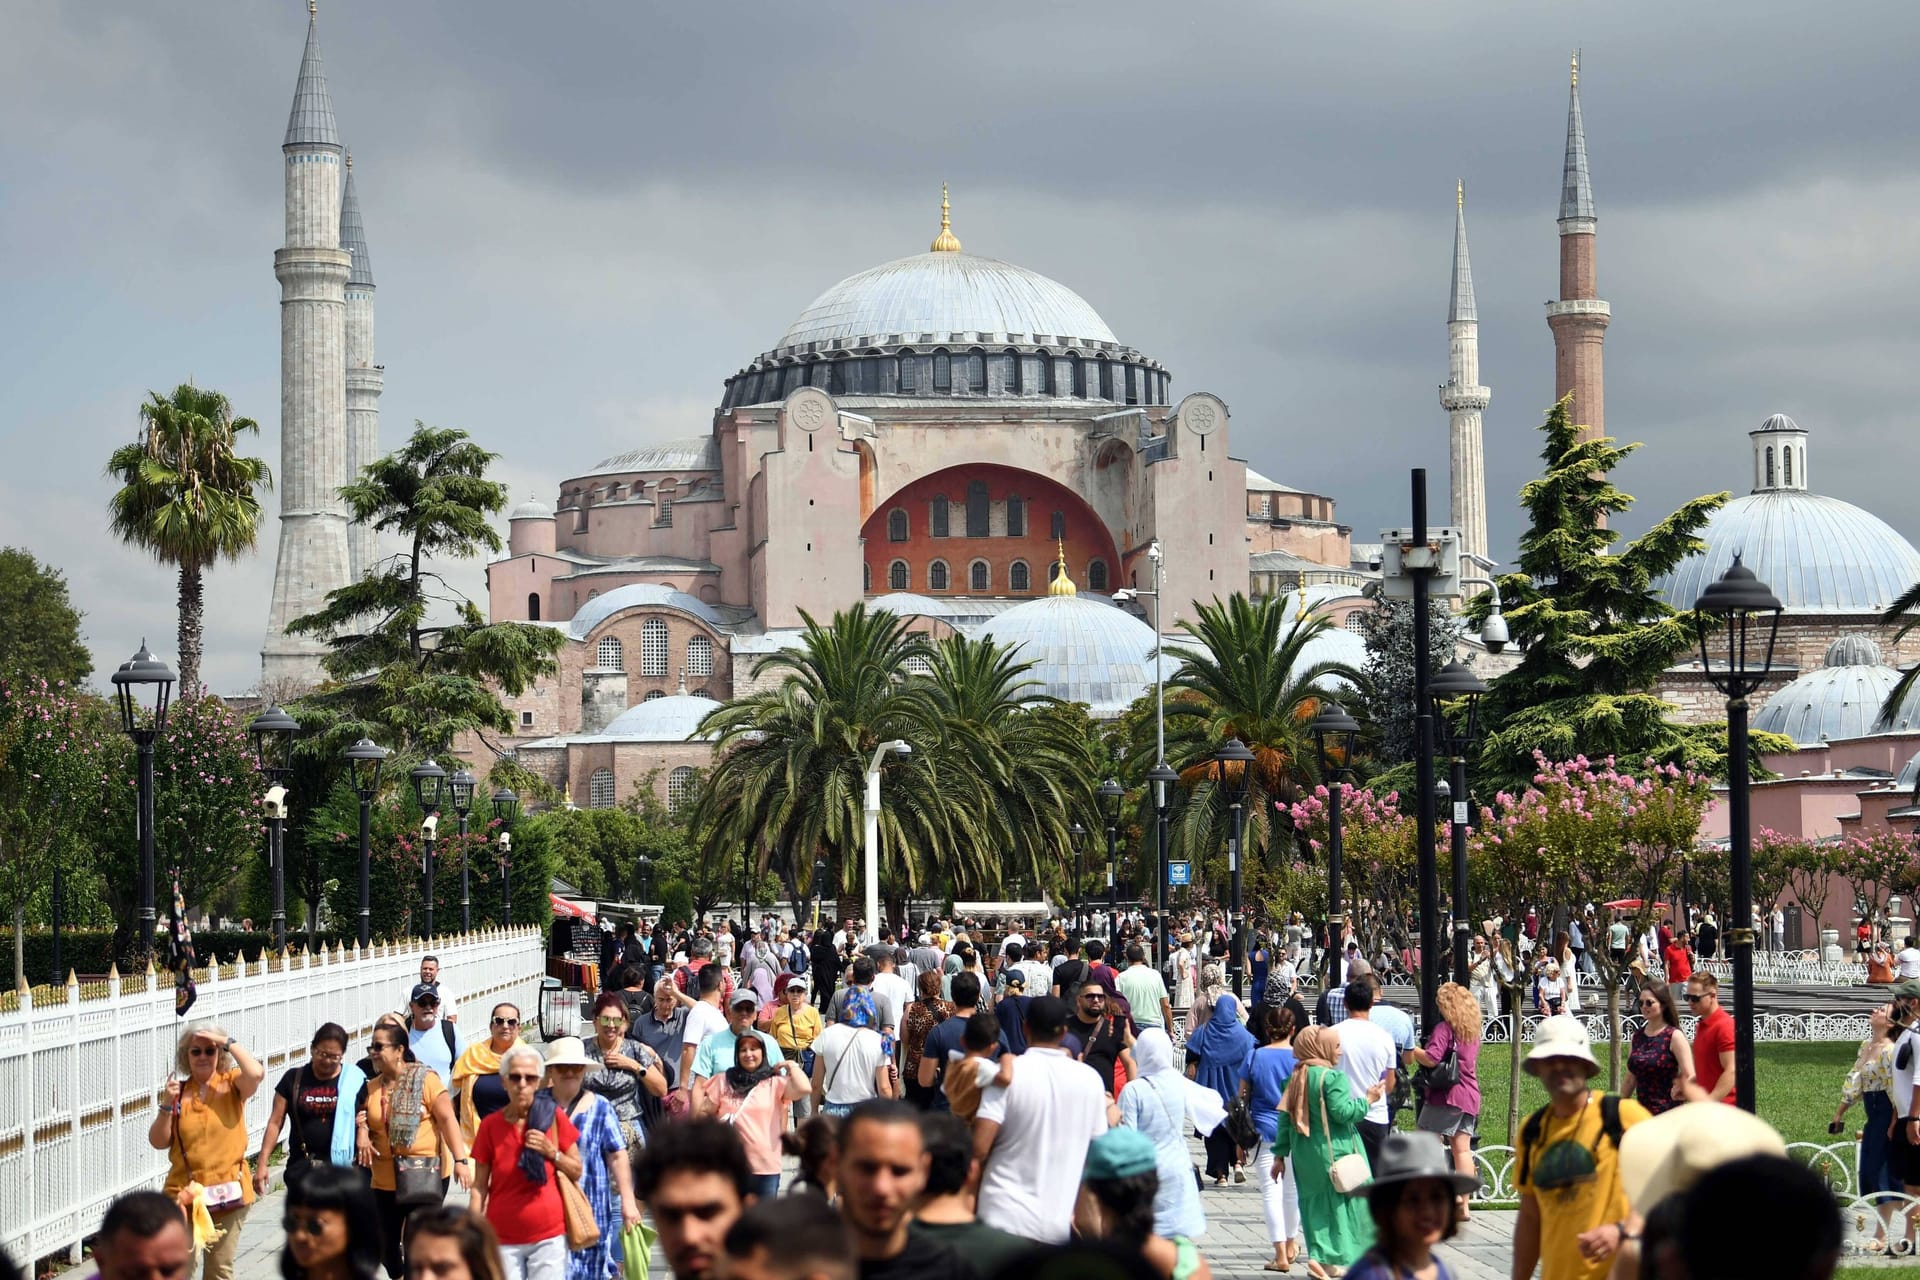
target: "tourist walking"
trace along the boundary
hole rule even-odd
[[[941,977],[937,968],[919,971],[915,978],[916,996],[908,1005],[902,1020],[901,1049],[900,1061],[908,1066],[903,1082],[904,1094],[907,1100],[923,1111],[932,1109],[934,1089],[920,1084],[918,1068],[929,1033],[952,1014],[951,1006],[940,997]]]
[[[579,1181],[583,1169],[578,1132],[551,1095],[541,1089],[546,1064],[540,1050],[523,1044],[504,1053],[499,1071],[509,1095],[506,1107],[483,1120],[474,1145],[475,1170],[472,1199],[475,1211],[486,1218],[499,1237],[506,1280],[561,1280],[567,1266],[565,1219],[558,1178],[564,1176]]]
[[[1650,981],[1640,991],[1637,1002],[1643,1025],[1633,1032],[1622,1096],[1637,1099],[1650,1114],[1657,1115],[1681,1103],[1695,1075],[1691,1047],[1680,1029],[1670,984]]]
[[[1415,1128],[1436,1135],[1449,1150],[1455,1171],[1470,1181],[1469,1193],[1480,1185],[1471,1149],[1483,1103],[1477,1076],[1477,1061],[1481,1049],[1483,1029],[1479,1005],[1465,987],[1447,981],[1435,993],[1441,1018],[1424,1047],[1412,1050],[1411,1060],[1421,1068],[1441,1070],[1451,1054],[1457,1078],[1449,1085],[1430,1089],[1421,1101]],[[1462,1194],[1457,1217],[1462,1223],[1470,1220],[1467,1193]]]
[[[743,1035],[735,1041],[733,1066],[710,1078],[695,1096],[694,1115],[712,1117],[733,1127],[745,1148],[754,1181],[754,1193],[762,1199],[778,1196],[781,1172],[781,1138],[785,1131],[790,1103],[808,1095],[811,1086],[797,1063],[781,1058],[769,1059],[764,1043],[755,1037]]]
[[[1375,1241],[1371,1221],[1361,1202],[1334,1189],[1331,1170],[1340,1158],[1366,1152],[1357,1126],[1384,1088],[1376,1082],[1365,1096],[1354,1094],[1338,1064],[1343,1052],[1340,1037],[1332,1027],[1308,1027],[1294,1035],[1295,1069],[1288,1081],[1272,1151],[1274,1159],[1269,1178],[1281,1178],[1284,1171],[1297,1179],[1297,1195],[1309,1274],[1317,1280],[1328,1280],[1359,1257]]]
[[[1206,1231],[1206,1221],[1196,1184],[1187,1137],[1189,1125],[1205,1135],[1221,1127],[1225,1118],[1224,1102],[1217,1093],[1188,1078],[1174,1066],[1172,1044],[1163,1029],[1147,1027],[1136,1039],[1133,1052],[1139,1075],[1119,1096],[1118,1105],[1122,1120],[1153,1142],[1160,1185],[1155,1202],[1154,1231],[1163,1236],[1198,1236]]]
[[[629,1151],[617,1112],[606,1098],[584,1087],[586,1074],[596,1064],[587,1056],[579,1037],[561,1037],[547,1046],[545,1057],[545,1088],[559,1113],[566,1116],[577,1132],[581,1171],[578,1181],[599,1228],[600,1240],[593,1246],[568,1252],[567,1280],[603,1280],[622,1266],[621,1234],[624,1228],[642,1221],[642,1211],[634,1195]]]
[[[1028,1052],[1019,1058],[1010,1084],[985,1089],[974,1126],[976,1151],[986,1153],[979,1191],[980,1219],[1005,1231],[1039,1243],[1060,1244],[1068,1240],[1088,1144],[1108,1129],[1108,1101],[1094,1069],[1072,1059],[1062,1047],[1068,1017],[1066,1004],[1053,996],[1038,996],[1028,1005]]]
[[[1901,1179],[1893,1166],[1890,1136],[1896,1111],[1889,1095],[1893,1085],[1895,1045],[1891,1029],[1891,1006],[1878,1006],[1870,1012],[1870,1034],[1862,1043],[1841,1091],[1841,1101],[1827,1130],[1836,1136],[1843,1132],[1847,1110],[1858,1101],[1866,1114],[1861,1128],[1857,1160],[1859,1195],[1865,1197],[1902,1190]],[[1895,1202],[1890,1199],[1878,1202],[1882,1223],[1878,1234],[1883,1241]]]
[[[1173,976],[1173,988],[1171,994],[1171,1006],[1185,1015],[1194,1003],[1195,962],[1191,935],[1182,934],[1179,939],[1179,945],[1172,949],[1170,957]]]
[[[455,1110],[470,1143],[482,1119],[505,1106],[507,1095],[498,1073],[501,1054],[520,1042],[520,1014],[517,1007],[509,1003],[495,1005],[491,1013],[487,1037],[470,1044],[454,1062],[449,1083],[455,1098]],[[621,998],[624,1008],[624,992],[602,997],[601,1002]]]
[[[1227,992],[1217,996],[1211,1016],[1186,1042],[1187,1069],[1198,1083],[1215,1091],[1228,1106],[1242,1094],[1257,1046],[1254,1036],[1240,1023],[1235,998]],[[1205,1136],[1206,1172],[1216,1186],[1225,1184],[1230,1175],[1244,1183],[1245,1173],[1240,1167],[1240,1154],[1226,1125],[1218,1126]]]
[[[246,1105],[264,1079],[264,1067],[219,1025],[207,1021],[190,1025],[176,1042],[175,1071],[167,1078],[163,1100],[148,1129],[149,1146],[168,1152],[169,1165],[163,1193],[177,1198],[191,1182],[201,1186],[197,1198],[224,1234],[204,1251],[201,1280],[230,1280],[244,1220],[256,1197],[254,1180],[248,1168]]]
[[[353,1164],[353,1103],[365,1078],[358,1068],[344,1064],[348,1033],[337,1023],[323,1023],[314,1034],[306,1063],[288,1069],[274,1088],[274,1098],[252,1174],[256,1196],[266,1194],[270,1181],[270,1159],[283,1126],[288,1124],[288,1154],[282,1179],[290,1184],[313,1166],[331,1164],[349,1166]]]
[[[1356,1096],[1365,1095],[1371,1105],[1358,1125],[1370,1162],[1377,1152],[1379,1143],[1391,1126],[1390,1102],[1402,1065],[1400,1051],[1389,1031],[1370,1020],[1376,991],[1371,970],[1364,976],[1351,980],[1344,991],[1345,1018],[1333,1028],[1342,1045],[1340,1064]]]
[[[1287,1083],[1296,1069],[1297,1059],[1291,1043],[1297,1026],[1293,1010],[1269,1006],[1256,1013],[1264,1043],[1255,1051],[1249,1074],[1249,1110],[1260,1140],[1255,1155],[1255,1176],[1261,1190],[1265,1223],[1274,1254],[1266,1269],[1288,1271],[1300,1252],[1301,1223],[1296,1181],[1289,1165],[1283,1177],[1275,1178],[1273,1147],[1281,1120],[1281,1109]]]
[[[582,1047],[591,1065],[583,1083],[587,1089],[607,1099],[613,1105],[628,1150],[638,1150],[645,1145],[650,1105],[646,1100],[663,1098],[669,1088],[665,1062],[647,1043],[629,1037],[624,1004],[615,995],[603,995],[593,1005],[594,1039]]]
[[[820,1011],[808,1003],[806,985],[803,978],[790,975],[779,999],[779,1006],[771,1019],[770,1029],[785,1059],[798,1064],[806,1077],[810,1079],[815,1056],[812,1046],[824,1028]],[[795,1107],[798,1118],[803,1119],[811,1112],[811,1094],[796,1101]],[[935,990],[940,985],[937,972],[932,980]]]
[[[1156,1202],[1160,1181],[1154,1144],[1138,1132],[1123,1127],[1111,1129],[1089,1145],[1083,1180],[1098,1212],[1098,1235],[1128,1250],[1137,1252],[1160,1280],[1210,1280],[1212,1271],[1191,1238],[1183,1234],[1168,1236],[1157,1227]]]
[[[410,1280],[504,1280],[498,1238],[484,1218],[458,1207],[436,1207],[411,1215],[406,1222],[405,1252],[409,1260]]]
[[[1735,1066],[1735,1031],[1731,1015],[1718,1001],[1718,979],[1712,972],[1703,970],[1690,975],[1686,984],[1686,997],[1690,1010],[1697,1018],[1693,1043],[1693,1074],[1699,1088],[1689,1093],[1689,1100],[1719,1101],[1738,1106]],[[1920,1176],[1920,1168],[1913,1171]]]
[[[874,1097],[896,1097],[896,1069],[874,1024],[879,1021],[872,992],[850,987],[841,1010],[841,1021],[823,1031],[813,1044],[816,1056],[812,1076],[812,1097],[815,1107],[831,1115],[843,1117],[858,1103]]]
[[[381,1268],[382,1244],[373,1195],[365,1177],[355,1169],[319,1162],[287,1181],[283,1218],[285,1240],[280,1269],[283,1280],[376,1280]]]
[[[1453,1273],[1433,1252],[1435,1245],[1454,1236],[1462,1219],[1459,1207],[1478,1185],[1477,1177],[1451,1167],[1445,1150],[1430,1132],[1393,1133],[1382,1143],[1381,1160],[1365,1190],[1367,1207],[1376,1231],[1376,1242],[1347,1273],[1348,1280],[1452,1280]]]
[[[397,1280],[404,1270],[401,1243],[406,1218],[417,1209],[438,1204],[446,1189],[449,1156],[452,1161],[452,1175],[463,1188],[472,1185],[472,1160],[442,1079],[426,1065],[406,1058],[408,1033],[404,1026],[376,1023],[370,1047],[371,1071],[363,1109],[357,1117],[357,1164],[369,1170],[383,1238],[384,1263],[389,1277]],[[404,1162],[407,1178],[404,1199],[398,1191],[398,1174]]]

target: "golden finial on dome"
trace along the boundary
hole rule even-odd
[[[1299,603],[1295,621],[1304,621],[1309,615],[1307,596],[1307,586],[1303,578],[1298,588]]]
[[[963,249],[961,243],[951,231],[950,218],[950,207],[947,186],[943,181],[942,196],[942,223],[940,231],[930,246],[930,252],[960,253]]]
[[[1077,595],[1077,589],[1068,573],[1064,553],[1064,541],[1062,537],[1057,544],[1057,555],[1058,573],[1048,585],[1048,595],[1052,597],[1072,597]]]

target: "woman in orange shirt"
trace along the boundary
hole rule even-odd
[[[404,1028],[379,1024],[373,1032],[369,1055],[374,1069],[365,1088],[364,1106],[356,1117],[358,1165],[369,1168],[385,1244],[384,1263],[390,1277],[398,1280],[404,1268],[401,1246],[405,1219],[419,1204],[401,1204],[397,1197],[396,1158],[438,1159],[440,1190],[444,1196],[449,1156],[453,1175],[464,1189],[472,1186],[472,1161],[447,1091],[438,1074],[422,1063],[406,1061],[408,1037]]]
[[[165,1098],[149,1129],[150,1146],[169,1151],[169,1171],[163,1192],[179,1199],[191,1182],[202,1189],[197,1193],[224,1234],[204,1251],[203,1280],[231,1280],[242,1224],[256,1195],[246,1159],[247,1139],[245,1105],[264,1079],[264,1067],[219,1026],[210,1022],[190,1025],[176,1046],[176,1070],[166,1081]]]

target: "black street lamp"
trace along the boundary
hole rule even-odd
[[[417,800],[424,814],[422,829],[424,844],[424,912],[422,937],[430,939],[434,936],[436,860],[435,843],[438,813],[444,801],[448,776],[445,770],[430,757],[409,773]]]
[[[1074,854],[1074,866],[1075,870],[1071,902],[1074,924],[1073,932],[1077,935],[1085,930],[1084,849],[1088,831],[1076,820],[1069,828],[1069,841]]]
[[[1471,938],[1471,915],[1468,904],[1467,843],[1469,820],[1467,756],[1479,739],[1478,703],[1489,687],[1465,664],[1456,660],[1445,665],[1432,679],[1428,690],[1433,703],[1434,721],[1450,759],[1452,907],[1453,981],[1464,987],[1469,985],[1469,950]],[[1446,712],[1457,707],[1461,713],[1450,717]]]
[[[1762,686],[1770,670],[1782,604],[1736,555],[1728,571],[1701,594],[1694,609],[1701,615],[1700,640],[1702,663],[1707,678],[1727,699],[1729,755],[1728,772],[1732,917],[1723,933],[1733,966],[1736,1092],[1738,1105],[1751,1112],[1757,1109],[1753,1031],[1753,926],[1749,778],[1748,697]],[[1716,667],[1709,641],[1708,617],[1726,634],[1724,650]]]
[[[269,783],[265,805],[269,863],[272,884],[271,927],[275,951],[284,951],[286,944],[284,838],[288,796],[285,784],[290,776],[292,742],[299,729],[298,722],[276,704],[271,704],[250,722],[249,732],[254,742],[258,767]]]
[[[1179,774],[1162,759],[1145,774],[1145,781],[1153,786],[1156,822],[1156,935],[1154,957],[1156,965],[1170,952],[1167,944],[1170,933],[1166,917],[1168,827],[1170,789],[1179,783]]]
[[[359,853],[358,946],[363,950],[370,946],[370,912],[371,890],[370,861],[370,826],[372,801],[378,793],[381,771],[390,752],[364,737],[344,750],[343,757],[348,763],[354,789],[359,801]]]
[[[636,858],[636,888],[641,904],[648,902],[648,893],[654,863],[649,856],[643,853]]]
[[[511,926],[512,904],[510,869],[511,836],[509,828],[519,813],[520,803],[518,796],[512,789],[502,786],[491,795],[492,816],[502,824],[498,842],[499,855],[498,864],[501,886],[503,915],[502,924]]]
[[[1230,976],[1234,993],[1238,997],[1243,994],[1246,945],[1241,858],[1245,801],[1251,783],[1254,754],[1239,738],[1233,737],[1226,740],[1214,755],[1216,784],[1224,793],[1230,808],[1230,829],[1228,851],[1231,886],[1231,948],[1229,962]]]
[[[1323,990],[1332,985],[1343,945],[1342,878],[1343,869],[1342,784],[1349,775],[1361,727],[1336,701],[1325,701],[1308,727],[1313,736],[1322,773],[1327,782],[1329,796],[1328,883],[1328,910],[1324,951],[1327,967]]]
[[[139,880],[137,953],[143,960],[151,958],[155,925],[154,742],[164,728],[171,690],[178,677],[165,663],[152,655],[143,640],[139,650],[111,676],[123,730],[136,742],[138,761],[137,820],[139,852]],[[142,712],[148,713],[144,723],[140,717]]]
[[[461,839],[461,908],[462,934],[471,933],[470,896],[470,870],[471,856],[464,839],[468,832],[468,820],[477,787],[477,779],[471,771],[462,766],[449,777],[449,788],[458,823],[457,831]]]
[[[814,925],[818,926],[820,919],[820,907],[825,895],[828,870],[827,864],[824,858],[815,858],[811,882],[814,898]]]
[[[1120,808],[1125,791],[1113,778],[1103,782],[1095,791],[1101,813],[1105,821],[1107,837],[1107,860],[1106,877],[1109,948],[1117,945],[1118,936],[1117,919],[1117,904],[1115,894],[1115,874],[1117,854],[1117,836]]]

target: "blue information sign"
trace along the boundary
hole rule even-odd
[[[1187,862],[1173,862],[1168,864],[1168,883],[1172,886],[1187,886],[1191,884],[1190,871],[1191,864]]]

